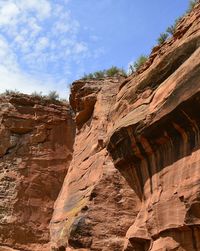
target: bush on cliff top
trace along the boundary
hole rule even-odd
[[[33,97],[39,98],[42,99],[47,99],[53,101],[57,101],[61,98],[59,98],[59,95],[55,90],[51,90],[53,91],[50,91],[48,95],[43,95],[42,92],[39,92],[35,91],[30,95]]]
[[[170,35],[174,35],[175,32],[178,24],[180,21],[184,16],[183,14],[182,16],[181,16],[175,20],[174,24],[170,26],[166,29],[166,32],[170,34]],[[190,13],[193,9],[198,2],[199,4],[199,0],[190,0],[189,3],[187,11],[186,9],[186,14]]]
[[[189,3],[189,5],[186,13],[187,13],[191,12],[197,3],[199,3],[199,0],[190,0]]]
[[[43,96],[42,92],[38,92],[35,91],[32,93],[31,94],[32,97],[40,98],[44,98],[44,94]]]
[[[52,92],[51,90],[47,96],[47,98],[53,101],[58,100],[59,100],[59,94],[55,91],[53,90]]]
[[[166,32],[173,36],[176,30],[177,26],[182,18],[184,17],[182,16],[181,16],[175,20],[173,25],[169,26],[166,30]]]
[[[161,33],[157,40],[158,44],[161,45],[167,40],[168,36],[168,34],[166,33]]]
[[[59,95],[56,91],[52,90],[54,91],[50,91],[48,95],[43,95],[42,92],[39,92],[35,91],[29,95],[32,97],[33,97],[43,100],[49,100],[53,102],[53,101],[57,101],[66,102],[66,100],[64,100],[60,99]],[[0,94],[2,96],[6,96],[19,95],[23,95],[23,93],[22,93],[15,89],[16,90],[10,90],[6,89],[4,93]]]
[[[9,90],[7,88],[3,94],[4,95],[16,95],[21,93],[19,91],[15,89],[16,90]]]
[[[142,55],[139,57],[138,58],[133,64],[129,65],[129,70],[130,74],[134,73],[135,72],[147,61],[148,57],[144,55]]]
[[[134,73],[147,61],[148,57],[144,55],[142,55],[138,57],[135,62],[134,62],[130,64],[129,63],[128,74],[130,75]]]
[[[106,71],[106,76],[111,77],[118,75],[126,76],[126,71],[125,73],[124,69],[121,68],[121,69],[115,66],[113,66],[107,70]]]
[[[166,30],[166,32],[161,33],[157,40],[158,44],[158,45],[162,45],[167,39],[170,36],[168,35],[172,35],[173,36],[176,31],[177,26],[180,21],[185,15],[186,14],[192,11],[196,4],[200,2],[199,0],[190,0],[188,8],[185,14],[176,19],[173,25],[169,26]],[[84,75],[82,79],[84,80],[89,79],[100,79],[106,77],[111,77],[116,75],[119,74],[126,76],[127,75],[125,71],[122,69],[112,66],[111,68],[107,70],[99,71],[93,73],[87,74]],[[135,72],[147,61],[148,57],[144,55],[141,55],[133,64],[129,65],[128,74],[131,74]]]
[[[122,75],[122,76],[126,76],[126,71],[125,73],[124,69],[116,67],[117,66],[112,66],[112,67],[106,70],[99,71],[93,72],[95,73],[84,74],[84,77],[83,75],[82,80],[93,79],[101,79],[107,77],[112,77]]]
[[[105,77],[105,70],[103,71],[97,71],[92,74],[89,75],[93,75],[93,78],[96,79],[100,79]]]

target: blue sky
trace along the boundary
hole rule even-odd
[[[134,61],[142,54],[149,54],[152,47],[156,44],[156,40],[160,33],[166,30],[169,25],[173,23],[175,19],[186,11],[188,4],[188,0],[119,0],[0,0],[0,91],[7,89],[16,89],[25,93],[31,93],[35,91],[46,94],[51,90],[57,90],[62,98],[66,98],[69,92],[68,87],[71,82],[87,73],[108,68],[113,65],[127,69],[129,63]]]

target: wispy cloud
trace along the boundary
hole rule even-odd
[[[55,85],[63,96],[63,86],[67,87],[67,83],[70,73],[70,65],[73,61],[78,64],[82,58],[92,56],[87,43],[79,39],[80,24],[77,20],[73,18],[72,14],[67,6],[68,0],[55,1],[39,0],[6,0],[0,0],[0,30],[1,34],[0,39],[0,91],[7,89],[17,89],[29,93],[35,91],[33,90],[46,92],[51,89],[55,89]]]
[[[54,80],[55,82],[56,78],[52,78],[51,76],[47,75],[43,75],[43,76],[39,78],[39,76],[28,74],[20,68],[17,57],[10,48],[9,45],[5,39],[1,36],[0,37],[0,88],[0,92],[2,92],[6,90],[7,89],[13,89],[11,90],[17,89],[26,93],[31,93],[35,91],[41,91],[46,94],[48,90],[54,89],[55,85]],[[59,88],[59,84],[64,84],[59,81],[62,81],[58,79],[57,78],[58,90]],[[65,97],[67,95],[67,91],[66,89],[66,93]]]

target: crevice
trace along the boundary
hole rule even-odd
[[[196,238],[195,235],[194,229],[195,228],[191,227],[192,237],[192,241],[194,250],[197,251],[198,251]]]

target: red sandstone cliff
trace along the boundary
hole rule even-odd
[[[146,64],[137,73],[120,83],[113,84],[111,80],[74,82],[72,89],[71,103],[75,112],[78,129],[75,142],[73,159],[61,192],[57,200],[51,225],[51,234],[54,250],[74,250],[91,250],[162,251],[167,250],[190,251],[200,250],[200,232],[199,228],[200,216],[200,202],[199,137],[200,117],[199,113],[200,85],[200,6],[198,5],[190,14],[181,21],[173,38],[168,40],[161,46],[155,47]],[[125,240],[123,235],[130,223]],[[114,175],[114,167],[121,172]],[[126,185],[121,175],[128,181]],[[113,183],[121,187],[119,191]],[[115,203],[120,196],[120,204]],[[109,183],[105,182],[109,175]]]
[[[112,119],[115,123],[108,140],[107,148],[114,161],[115,167],[119,170],[136,193],[141,203],[140,210],[134,223],[129,229],[126,236],[125,250],[146,251],[146,250],[157,251],[167,250],[190,251],[200,250],[200,138],[199,130],[200,126],[200,6],[198,4],[193,12],[180,23],[174,38],[168,41],[160,48],[156,48],[145,68],[137,75],[128,79],[121,87],[112,111]]]
[[[102,250],[106,251],[113,250],[122,250],[124,242],[124,236],[129,227],[133,222],[136,215],[136,208],[137,198],[134,191],[128,186],[123,178],[115,168],[111,159],[105,147],[105,143],[108,132],[112,125],[109,115],[111,109],[115,102],[117,92],[122,79],[120,78],[107,79],[96,81],[78,81],[73,84],[70,100],[72,107],[76,114],[76,122],[78,128],[75,141],[73,158],[70,167],[60,194],[56,202],[53,217],[51,223],[51,238],[53,246],[52,250],[63,250],[68,246],[70,250],[76,249],[81,250]]]
[[[75,129],[70,107],[60,103],[55,104],[25,95],[0,96],[0,250],[9,250],[8,246],[18,250],[34,251],[49,250],[47,243],[49,242],[49,231],[48,226],[52,216],[53,204],[59,192],[68,168],[68,164],[72,157],[72,149]]]
[[[42,250],[63,251],[67,250],[100,251],[200,251],[200,114],[200,4],[179,23],[175,35],[161,46],[155,47],[146,64],[135,74],[125,79],[121,76],[99,80],[77,81],[72,85],[70,103],[72,108],[61,103],[53,104],[26,96],[1,97],[0,102],[0,197],[0,251],[24,250],[31,251]],[[74,135],[75,127],[71,108],[75,114],[76,135]]]

